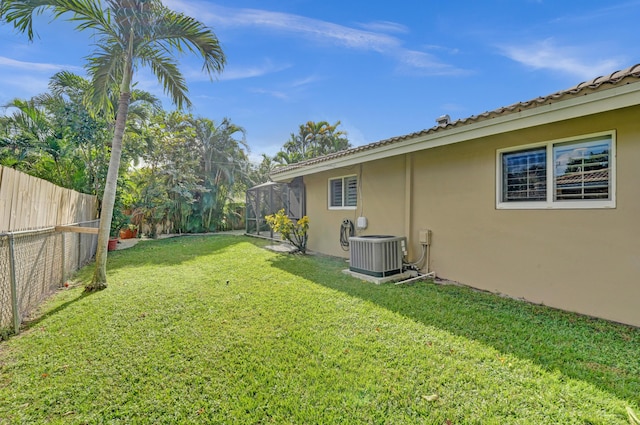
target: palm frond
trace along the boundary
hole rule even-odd
[[[78,30],[93,29],[97,36],[97,51],[88,58],[87,68],[94,84],[92,96],[93,102],[100,105],[102,109],[112,113],[113,105],[108,101],[109,91],[113,92],[113,84],[125,75],[122,66],[127,63],[125,54],[129,48],[133,50],[128,62],[133,66],[137,63],[150,67],[178,108],[190,106],[185,79],[179,71],[174,54],[187,51],[200,55],[204,60],[203,68],[210,76],[223,70],[226,60],[218,40],[212,30],[197,20],[167,8],[158,0],[52,0],[0,0],[0,19],[11,24],[20,31],[27,33],[30,40],[34,38],[33,23],[34,17],[48,10],[55,19],[62,18],[74,23]],[[129,90],[129,81],[124,89]]]
[[[87,69],[92,78],[92,85],[91,92],[92,104],[105,111],[110,114],[114,112],[114,105],[110,100],[112,92],[122,74],[122,70],[121,65],[123,61],[124,53],[121,45],[117,43],[101,45],[102,51],[94,53],[94,55],[88,59]]]
[[[29,40],[33,40],[34,36],[33,23],[34,16],[42,15],[48,9],[56,19],[68,14],[67,20],[74,22],[78,22],[77,28],[81,30],[89,28],[96,29],[102,32],[110,33],[109,14],[104,12],[100,7],[101,3],[90,0],[3,0],[0,4],[0,19],[12,24],[19,31],[27,34]]]
[[[55,0],[54,13],[55,19],[70,12],[71,16],[67,20],[77,23],[76,28],[81,31],[87,29],[97,29],[99,32],[113,36],[118,35],[111,24],[109,11],[101,9],[101,2],[90,0]]]
[[[89,89],[90,85],[89,81],[82,77],[70,71],[59,71],[50,78],[49,85],[49,89],[53,95],[59,96],[78,91],[85,91]]]
[[[139,89],[135,89],[131,91],[130,105],[128,112],[128,121],[132,123],[139,123],[147,121],[155,114],[160,112],[163,108],[159,99],[150,93]]]
[[[214,33],[210,29],[200,22],[190,17],[163,7],[162,14],[156,23],[156,27],[152,34],[149,34],[149,42],[155,44],[168,45],[165,50],[172,50],[172,48],[179,52],[187,50],[193,53],[199,54],[204,59],[203,70],[210,75],[221,72],[224,68],[226,59],[218,40]]]
[[[26,33],[30,41],[34,39],[33,22],[33,17],[42,14],[48,8],[54,7],[57,1],[45,0],[3,0],[0,3],[0,18],[8,23],[12,23],[20,32]]]
[[[141,63],[150,67],[162,85],[166,94],[170,96],[174,104],[181,110],[183,106],[190,107],[191,103],[187,96],[188,89],[185,80],[174,59],[164,54],[161,49],[147,45],[138,51],[138,57]]]
[[[147,91],[142,90],[138,89],[133,89],[131,92],[131,100],[132,104],[135,103],[144,103],[149,105],[154,111],[159,112],[162,107],[161,101],[154,95]]]

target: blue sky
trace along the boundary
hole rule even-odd
[[[245,128],[253,159],[264,153],[272,155],[307,121],[340,121],[353,145],[360,145],[433,127],[437,116],[448,114],[454,120],[569,88],[578,83],[640,62],[640,45],[637,41],[640,18],[640,1],[503,0],[499,1],[413,1],[261,0],[210,1],[196,0],[165,0],[166,5],[201,20],[215,31],[228,58],[225,72],[213,81],[200,72],[201,64],[192,56],[181,57],[181,69],[187,78],[193,106],[192,113],[218,121],[225,117]],[[16,97],[27,98],[46,91],[49,77],[61,69],[84,75],[84,58],[92,53],[92,33],[77,33],[70,22],[54,21],[45,15],[35,22],[39,37],[31,43],[7,25],[0,26],[0,106]],[[153,77],[143,70],[137,74],[138,86],[161,97],[167,110],[174,109]]]

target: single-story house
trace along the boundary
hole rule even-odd
[[[435,127],[276,169],[270,177],[280,183],[302,178],[306,192],[306,211],[310,221],[308,248],[312,251],[349,258],[340,241],[341,225],[346,218],[356,224],[359,217],[366,217],[366,227],[356,231],[357,235],[390,235],[407,237],[408,259],[415,261],[421,254],[426,230],[430,230],[428,264],[422,264],[422,270],[465,285],[542,304],[640,327],[640,64],[553,94],[451,122],[445,115]]]

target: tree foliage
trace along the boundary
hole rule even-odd
[[[62,186],[82,192],[101,195],[106,171],[106,161],[108,157],[106,142],[110,137],[111,132],[107,121],[100,115],[91,113],[84,102],[89,85],[87,80],[68,72],[59,72],[50,79],[49,92],[36,96],[29,100],[15,99],[5,106],[11,113],[0,120],[0,163]]]
[[[310,121],[299,126],[299,130],[297,134],[292,133],[289,140],[285,142],[281,150],[274,156],[273,161],[278,164],[282,165],[286,165],[303,161],[328,154],[337,152],[351,148],[346,132],[337,129],[341,122],[339,121],[332,125],[325,121],[315,122]]]
[[[88,71],[91,76],[92,104],[112,113],[114,92],[118,97],[109,163],[103,198],[94,277],[86,289],[90,291],[106,288],[106,261],[108,237],[116,198],[116,184],[119,172],[122,147],[130,101],[134,71],[142,66],[150,68],[177,107],[190,106],[185,79],[180,71],[174,53],[187,51],[201,56],[204,61],[202,69],[211,75],[223,70],[225,58],[216,36],[211,30],[197,20],[167,8],[158,0],[107,0],[103,3],[97,0],[3,0],[0,4],[0,18],[27,35],[30,40],[34,38],[33,17],[47,9],[56,18],[64,17],[75,24],[78,31],[91,30],[96,40],[96,50],[88,59]]]
[[[259,171],[249,161],[244,129],[225,117],[219,122],[175,111],[168,112],[161,109],[155,97],[143,91],[133,90],[124,140],[118,187],[110,234],[117,235],[119,226],[123,221],[122,210],[135,212],[133,220],[153,238],[160,229],[173,232],[205,232],[235,228],[244,221],[244,213],[236,207],[243,202],[244,190],[268,175],[269,169]],[[109,160],[109,146],[113,127],[101,114],[91,110],[86,103],[90,82],[74,74],[62,72],[52,76],[48,91],[29,100],[14,99],[11,108],[12,114],[0,118],[0,164],[13,167],[62,186],[101,197]]]
[[[155,115],[144,132],[146,149],[142,157],[145,165],[134,172],[139,202],[133,205],[154,234],[158,225],[176,233],[206,232],[224,229],[230,218],[225,216],[226,206],[242,195],[246,186],[250,184],[248,150],[244,137],[244,130],[225,117],[219,124],[207,118],[196,118],[188,114],[174,112]]]

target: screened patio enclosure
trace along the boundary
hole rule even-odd
[[[265,216],[276,213],[283,208],[288,217],[292,220],[297,220],[306,214],[305,201],[304,184],[301,178],[297,178],[289,183],[284,183],[268,182],[248,189],[246,195],[246,233],[250,235],[260,236],[271,239],[279,239],[279,235],[274,234],[266,222]]]

